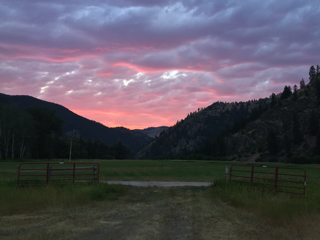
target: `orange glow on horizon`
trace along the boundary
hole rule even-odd
[[[72,111],[78,114],[80,113],[85,115],[90,114],[95,114],[110,115],[121,116],[126,115],[122,113],[112,112],[106,112],[98,110],[89,110],[73,109],[69,109]]]
[[[106,112],[99,110],[89,110],[73,109],[69,109],[73,112],[90,120],[93,120],[104,125],[105,126],[111,128],[119,127],[123,127],[131,130],[136,129],[144,129],[149,127],[162,126],[170,126],[174,124],[175,123],[169,123],[167,118],[158,116],[155,116],[151,114],[145,113],[140,114],[142,119],[145,119],[142,117],[156,118],[156,120],[151,123],[150,120],[141,121],[141,124],[126,124],[120,123],[120,120],[125,123],[126,122],[130,122],[130,120],[125,118],[136,116],[134,115],[136,114],[132,114],[117,112]],[[118,121],[117,118],[121,118]],[[108,119],[105,118],[110,118]]]
[[[208,104],[208,101],[196,101],[197,104]]]

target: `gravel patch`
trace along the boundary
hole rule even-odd
[[[204,187],[213,185],[213,183],[211,182],[169,182],[151,181],[100,181],[110,184],[128,185],[132,186],[149,187],[155,186],[160,187],[182,187],[187,186]]]

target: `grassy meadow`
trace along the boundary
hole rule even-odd
[[[106,181],[109,180],[118,180],[129,181],[129,180],[140,181],[211,181],[215,178],[224,175],[224,167],[229,163],[209,161],[211,162],[199,161],[172,161],[158,160],[154,161],[144,160],[103,160],[99,161],[81,160],[82,163],[88,162],[90,166],[90,162],[98,163],[100,167],[100,180]],[[21,162],[0,162],[0,180],[17,180],[17,169],[20,163]],[[57,160],[53,162],[60,162]],[[64,161],[67,163],[70,161]]]
[[[63,211],[69,212],[73,209],[84,209],[106,208],[111,206],[115,209],[126,206],[136,205],[135,207],[145,204],[149,207],[172,200],[176,204],[183,200],[185,205],[177,205],[181,207],[193,204],[190,209],[201,208],[203,216],[208,214],[205,208],[211,209],[218,205],[226,212],[221,212],[221,216],[230,214],[237,218],[247,218],[255,224],[258,218],[264,230],[277,228],[282,239],[294,239],[295,237],[305,239],[315,239],[313,234],[319,234],[317,224],[320,224],[320,165],[293,165],[272,163],[267,165],[277,166],[302,167],[307,171],[307,179],[306,196],[281,193],[274,195],[272,191],[261,188],[252,187],[245,183],[231,182],[225,182],[224,177],[226,164],[230,166],[231,162],[203,161],[164,161],[110,160],[106,161],[94,161],[100,164],[100,180],[105,181],[109,180],[138,181],[195,181],[200,182],[205,181],[214,182],[214,186],[205,188],[188,187],[172,188],[163,188],[151,187],[147,188],[115,185],[109,185],[104,183],[94,184],[90,183],[86,184],[65,185],[61,186],[53,185],[40,187],[16,188],[18,162],[0,162],[0,216],[3,216],[2,220],[11,216],[16,216],[45,213],[53,211],[54,215]],[[7,229],[0,229],[0,237],[15,234]],[[259,236],[259,230],[253,232],[252,239]],[[51,240],[51,236],[41,235],[38,239],[45,237]],[[172,203],[164,206],[163,213]],[[270,239],[274,237],[267,234],[265,239]],[[89,160],[82,160],[82,162],[92,162]],[[197,219],[201,221],[201,213]],[[200,206],[200,202],[206,202]],[[293,231],[297,234],[293,237]],[[30,239],[35,237],[31,234]],[[57,235],[53,233],[52,238]],[[183,211],[182,215],[187,213]]]

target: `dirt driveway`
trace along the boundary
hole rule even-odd
[[[30,214],[7,216],[0,217],[0,239],[47,239],[77,239],[81,240],[94,239],[106,239],[113,240],[132,239],[175,240],[179,239],[184,240],[193,239],[197,240],[228,239],[317,239],[318,235],[313,235],[308,229],[292,231],[288,230],[286,226],[275,226],[253,214],[234,208],[216,199],[211,187],[190,187],[170,188],[148,187],[128,187],[128,192],[123,196],[115,196],[103,201],[93,203],[89,206],[73,207],[71,202],[69,208],[59,209],[48,209]]]
[[[181,187],[186,186],[203,187],[207,187],[213,185],[213,183],[211,182],[180,182],[154,181],[100,181],[110,184],[116,184],[132,186],[151,187]]]

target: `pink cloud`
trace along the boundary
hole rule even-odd
[[[102,73],[97,73],[98,76],[108,76],[112,75],[112,72],[100,72]]]
[[[268,0],[263,2],[219,1],[184,1],[180,2],[168,1],[133,1],[129,0],[109,1],[82,1],[75,3],[71,1],[59,2],[52,4],[40,1],[35,1],[27,4],[21,0],[3,2],[0,8],[0,86],[3,93],[30,95],[61,104],[88,118],[98,121],[108,126],[123,126],[131,128],[142,128],[152,126],[171,125],[199,107],[205,107],[216,101],[243,101],[255,98],[265,97],[283,90],[283,86],[297,84],[303,77],[307,82],[309,66],[318,64],[320,48],[319,36],[320,30],[316,24],[320,11],[315,0],[295,2],[285,0],[280,3],[274,0]]]

